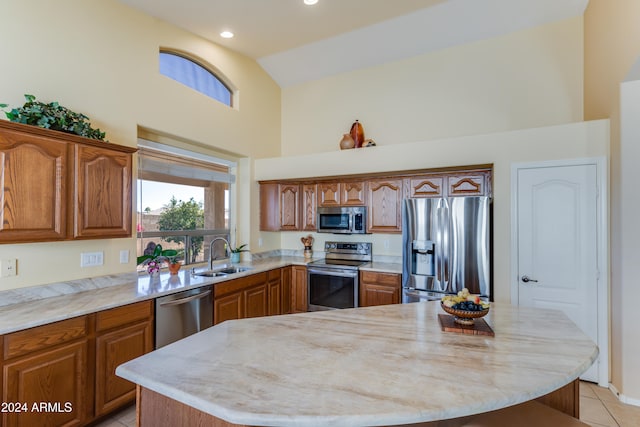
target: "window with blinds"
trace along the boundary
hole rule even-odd
[[[230,192],[235,179],[231,171],[235,163],[207,155],[168,145],[140,139],[138,146],[137,217],[138,256],[151,253],[158,244],[164,249],[177,249],[180,262],[189,264],[210,260],[209,244],[216,237],[224,237],[229,241]],[[214,247],[214,258],[225,253],[222,245]]]

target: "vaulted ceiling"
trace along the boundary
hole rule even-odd
[[[319,0],[317,4],[309,6],[298,0],[119,0],[124,3],[151,15],[253,58],[283,87],[292,85],[342,72],[375,65],[544,24],[583,14],[589,0]],[[231,30],[236,36],[228,40],[221,37],[220,31]]]

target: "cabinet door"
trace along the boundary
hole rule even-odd
[[[268,315],[268,292],[266,283],[243,291],[244,310],[244,314],[243,318],[260,317]]]
[[[448,177],[448,196],[480,196],[485,195],[486,191],[485,176],[482,174],[471,174],[467,175],[454,175]]]
[[[20,413],[3,413],[3,425],[19,427],[48,426],[70,426],[83,425],[88,421],[87,400],[89,395],[87,383],[87,339],[77,342],[5,363],[4,369],[2,402],[25,402],[28,406],[28,412]],[[34,404],[52,404],[51,409],[43,408],[42,412],[32,410]]]
[[[340,206],[340,184],[335,182],[330,182],[328,183],[318,183],[318,206],[323,207]]]
[[[304,184],[302,187],[302,230],[309,231],[317,231],[317,226],[316,218],[317,214],[317,184]]]
[[[238,291],[225,296],[214,298],[214,325],[224,322],[225,320],[238,319],[243,318],[242,291]]]
[[[149,352],[153,350],[152,326],[151,322],[145,322],[122,328],[116,329],[110,332],[98,336],[96,340],[96,378],[95,401],[95,415],[100,416],[108,413],[119,407],[135,400],[135,384],[116,376],[115,371],[117,366]]]
[[[282,267],[281,270],[281,287],[282,285],[281,300],[282,314],[291,314],[292,295],[291,286],[292,267]]]
[[[292,275],[292,313],[308,312],[307,284],[307,269],[303,266],[293,266]]]
[[[115,152],[105,148],[77,145],[75,149],[75,178],[76,184],[74,200],[75,223],[74,238],[115,237],[131,237],[132,208],[131,201],[131,154],[127,153]]]
[[[443,197],[444,193],[444,178],[441,176],[430,176],[417,176],[408,178],[408,192],[407,197],[414,198]]]
[[[260,184],[260,231],[280,231],[280,218],[279,211],[280,213],[279,198],[279,185],[275,183]]]
[[[67,214],[67,179],[69,164],[68,145],[61,141],[15,131],[1,129],[0,134],[0,182],[2,182],[0,221],[0,243],[17,242],[61,240],[67,238],[66,218]]]
[[[401,275],[390,273],[384,273],[365,271],[360,272],[360,306],[366,307],[367,306],[392,304],[396,304],[400,303],[401,287]]]
[[[364,206],[366,201],[365,185],[364,182],[346,182],[340,184],[341,198],[341,205],[348,206]]]
[[[280,230],[299,230],[300,190],[300,186],[296,184],[297,185],[279,185],[280,193]]]
[[[281,276],[280,269],[275,269],[268,272],[267,290],[268,294],[268,315],[277,315],[282,314],[282,289]]]
[[[401,208],[403,193],[402,179],[377,179],[368,181],[368,189],[367,193],[368,201],[368,232],[401,233]]]

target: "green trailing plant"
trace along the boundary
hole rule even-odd
[[[92,128],[89,122],[89,118],[83,114],[74,112],[56,102],[46,103],[36,101],[36,97],[32,95],[24,94],[26,101],[22,107],[14,108],[9,111],[5,111],[5,115],[10,121],[75,134],[84,137],[102,141],[105,141],[105,133],[98,129]],[[0,104],[1,109],[7,108],[8,104]]]

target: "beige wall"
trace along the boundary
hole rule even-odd
[[[494,164],[493,206],[494,210],[494,294],[497,301],[510,302],[510,289],[511,235],[510,231],[511,187],[511,167],[512,163],[605,156],[607,152],[609,135],[608,120],[602,120],[498,133],[382,146],[336,152],[255,160],[255,177],[259,180],[337,175],[342,174],[434,168],[456,165]],[[390,254],[384,246],[384,241],[388,240],[396,255],[401,255],[400,235],[367,235],[363,236],[350,236],[351,241],[372,241],[374,255]],[[299,237],[309,233],[282,232],[281,246],[290,249],[302,249]],[[336,236],[315,234],[314,250],[322,250],[325,239],[332,239]],[[260,233],[264,236],[278,233]]]
[[[582,79],[583,71],[582,16],[571,19],[482,41],[443,50],[400,61],[343,74],[283,89],[282,98],[282,154],[286,156],[332,151],[338,148],[339,141],[355,119],[359,119],[364,127],[365,136],[382,145],[387,145],[455,136],[473,135],[580,121],[583,116]]]
[[[621,85],[640,56],[640,2],[633,0],[591,0],[584,15],[585,77],[584,97],[585,101],[585,120],[609,117],[611,124],[610,148],[611,182],[610,202],[611,309],[611,382],[622,399],[640,406],[640,361],[638,357],[637,332],[631,325],[637,312],[631,301],[640,300],[640,289],[638,285],[638,237],[640,233],[635,203],[638,199],[635,183],[640,179],[637,166],[639,132],[635,125],[640,101],[637,85],[634,81]]]
[[[58,101],[65,106],[89,116],[93,125],[106,130],[109,141],[135,147],[138,126],[173,135],[243,157],[254,158],[277,156],[280,151],[280,89],[264,71],[252,60],[131,9],[114,0],[89,1],[79,0],[42,1],[23,0],[3,3],[0,24],[3,31],[0,89],[1,102],[15,106],[22,105],[24,92],[35,95],[42,101]],[[112,273],[134,271],[135,243],[134,238],[77,242],[0,245],[0,258],[18,258],[18,277],[0,279],[0,290]],[[239,90],[239,105],[231,109],[159,74],[157,55],[160,46],[191,52],[217,67]],[[80,268],[80,252],[105,250],[105,263],[103,267]],[[252,171],[239,169],[238,188],[248,188]],[[249,197],[237,197],[239,212],[250,212]],[[118,255],[124,249],[131,251],[130,264],[119,264]],[[250,215],[245,214],[237,221],[248,228]],[[238,169],[251,167],[250,161],[242,161]]]
[[[640,26],[638,22],[640,15],[640,3],[636,0],[590,0],[584,15],[584,120],[590,120],[608,118],[610,114],[619,104],[620,84],[640,54]]]

